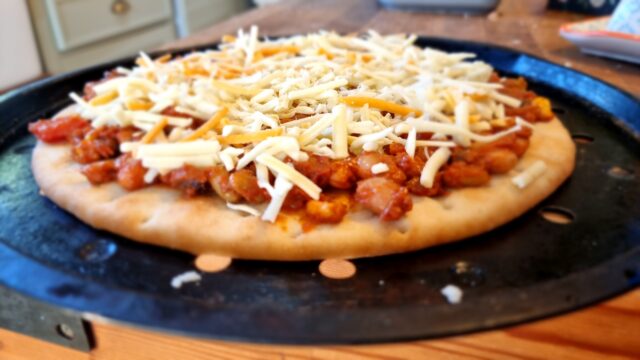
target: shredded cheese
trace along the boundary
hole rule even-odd
[[[260,216],[260,212],[256,209],[248,205],[240,204],[235,204],[227,202],[226,205],[228,208],[233,210],[238,211],[244,212],[257,217]]]
[[[70,97],[77,105],[80,115],[90,120],[93,127],[107,126],[136,127],[143,135],[140,141],[121,143],[120,150],[140,160],[147,169],[144,182],[153,183],[158,175],[187,164],[202,167],[222,165],[229,172],[255,165],[258,186],[269,192],[272,201],[265,207],[256,208],[241,204],[227,204],[229,208],[259,216],[266,221],[276,221],[286,194],[296,185],[313,199],[319,199],[322,189],[294,168],[287,160],[306,161],[311,153],[341,160],[368,150],[381,152],[390,144],[401,144],[411,158],[421,151],[429,158],[420,175],[421,186],[432,187],[437,172],[449,159],[453,147],[494,141],[531,125],[517,117],[512,127],[512,118],[506,116],[505,107],[521,107],[522,101],[499,92],[504,85],[489,81],[493,68],[480,61],[471,61],[473,54],[464,53],[450,54],[432,49],[421,49],[413,45],[416,36],[397,35],[383,36],[372,30],[363,36],[344,36],[324,31],[313,34],[272,40],[259,38],[258,27],[253,26],[247,31],[240,30],[236,36],[227,36],[218,49],[204,50],[173,58],[167,54],[154,60],[142,51],[134,67],[115,69],[121,75],[92,86],[96,96],[88,102],[73,92]],[[517,187],[525,187],[544,171],[538,163],[512,179]],[[373,174],[382,174],[390,170],[384,162],[372,166]],[[535,103],[548,111],[549,105],[541,99]],[[438,148],[431,157],[427,148]],[[428,140],[421,140],[425,134],[430,136]],[[194,129],[194,122],[203,124]]]
[[[348,131],[347,110],[344,105],[338,105],[333,108],[333,116],[334,114],[332,133],[332,144],[334,153],[334,157],[339,159],[349,157],[348,148]]]
[[[262,220],[273,222],[275,221],[280,210],[289,191],[292,189],[293,185],[287,178],[287,176],[282,173],[277,176],[274,187],[270,194],[272,198],[269,204],[265,210],[262,216]]]
[[[163,119],[154,125],[143,137],[140,142],[144,144],[148,144],[152,142],[154,139],[156,137],[161,133],[168,123],[168,119],[164,118]]]
[[[498,92],[492,92],[491,91],[490,96],[494,99],[509,106],[516,108],[521,106],[522,102],[519,100],[515,98],[502,94]]]
[[[408,133],[413,125],[418,132],[426,132],[437,133],[447,135],[454,135],[465,136],[476,142],[488,143],[507,135],[521,130],[521,123],[519,123],[515,126],[507,130],[490,135],[480,135],[454,125],[423,121],[417,121],[409,123],[400,124],[394,129],[397,134]],[[407,126],[401,126],[403,125],[409,125]]]
[[[174,143],[154,144],[142,145],[138,147],[138,155],[142,157],[147,156],[174,156],[203,155],[217,153],[220,149],[220,144],[216,141],[197,140],[192,142],[182,143]]]
[[[318,200],[321,192],[321,188],[300,173],[292,167],[277,159],[271,155],[267,154],[263,154],[257,157],[257,162],[266,166],[273,172],[279,176],[281,175],[288,180],[297,186],[313,199]]]
[[[433,184],[437,171],[447,162],[452,152],[447,148],[442,147],[437,150],[430,156],[425,165],[421,173],[420,180],[420,184],[426,188],[431,188]]]
[[[226,82],[223,81],[213,80],[212,83],[215,87],[219,89],[235,95],[254,96],[258,94],[261,90],[251,87],[243,87]]]
[[[242,144],[253,143],[259,142],[268,138],[281,135],[282,129],[278,128],[274,129],[260,131],[252,133],[240,134],[234,134],[223,136],[218,138],[221,144],[230,145]]]
[[[415,155],[416,146],[417,138],[417,133],[416,128],[412,127],[409,132],[405,144],[405,150],[409,156],[413,158]]]
[[[211,167],[215,165],[216,161],[215,157],[208,155],[194,155],[190,156],[176,156],[154,157],[142,157],[142,165],[148,168],[153,168],[167,170],[179,168],[187,164],[198,167]]]
[[[455,106],[454,113],[455,114],[456,126],[462,130],[469,130],[469,101],[463,100]],[[463,134],[454,135],[454,140],[462,146],[466,147],[470,146],[470,141],[468,137]]]
[[[332,125],[335,114],[327,114],[322,117],[319,121],[315,122],[312,126],[305,130],[299,138],[299,143],[302,145],[306,145],[317,137],[327,128]]]
[[[316,96],[328,90],[329,90],[349,84],[346,79],[339,79],[337,80],[331,81],[323,84],[317,85],[313,87],[294,91],[288,92],[288,99],[293,100]]]
[[[175,276],[171,281],[171,286],[176,289],[177,289],[181,288],[184,283],[192,282],[196,282],[201,280],[201,276],[195,271],[188,271],[181,274]]]
[[[191,141],[195,140],[204,136],[206,133],[215,128],[222,119],[228,112],[228,108],[223,108],[214,115],[214,116],[205,123],[201,125],[198,129],[180,141],[182,142]]]
[[[547,166],[545,162],[541,160],[537,160],[526,169],[522,172],[516,176],[512,178],[512,183],[517,187],[521,189],[525,188],[538,178],[543,175],[547,168]]]
[[[89,101],[89,104],[93,106],[97,106],[104,105],[112,101],[118,97],[118,92],[114,90],[113,90],[100,95],[95,97]]]
[[[394,113],[398,115],[405,116],[412,114],[418,116],[422,116],[422,111],[420,110],[411,108],[406,106],[383,100],[375,98],[363,97],[351,96],[341,98],[340,101],[350,106],[355,107],[361,107],[366,104],[370,107],[378,109],[382,111],[386,111]]]
[[[383,163],[375,163],[371,168],[371,172],[374,174],[380,174],[389,171],[389,168],[387,164]]]

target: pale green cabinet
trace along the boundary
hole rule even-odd
[[[45,71],[51,73],[68,71],[118,58],[135,54],[141,50],[151,50],[180,36],[186,36],[194,31],[216,23],[248,8],[249,2],[242,0],[28,0],[41,56]]]

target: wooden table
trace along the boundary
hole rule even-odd
[[[362,346],[328,346],[308,347],[274,346],[196,340],[96,322],[92,324],[97,346],[89,355],[0,329],[0,359],[278,359],[396,359],[419,358],[478,359],[640,359],[640,289],[611,300],[571,314],[512,328],[438,340]],[[188,38],[167,44],[164,48],[187,47],[215,41],[225,34],[235,33],[238,28],[258,24],[262,33],[271,35],[299,33],[327,29],[348,32],[375,29],[382,33],[403,32],[482,41],[503,45],[536,54],[555,62],[578,69],[615,84],[640,97],[640,67],[583,55],[574,47],[558,36],[558,27],[565,22],[579,20],[581,16],[555,12],[544,12],[544,1],[503,0],[499,10],[492,16],[431,15],[379,9],[374,1],[339,0],[316,2],[302,1],[283,4],[255,10],[229,20]]]

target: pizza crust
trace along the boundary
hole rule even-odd
[[[575,146],[570,135],[557,118],[550,122],[536,124],[529,148],[514,170],[504,175],[492,176],[489,186],[451,190],[450,194],[439,198],[415,197],[413,209],[402,219],[393,223],[380,222],[376,217],[365,211],[350,213],[340,224],[320,225],[307,232],[302,232],[299,222],[293,217],[271,224],[250,215],[228,209],[223,201],[215,196],[205,196],[189,199],[183,198],[177,190],[161,186],[154,186],[131,192],[125,191],[116,182],[95,186],[91,185],[79,171],[81,166],[70,158],[70,145],[38,143],[33,152],[32,165],[34,176],[44,195],[89,225],[112,232],[137,241],[185,251],[195,254],[211,253],[243,259],[284,260],[301,260],[368,257],[410,251],[459,240],[489,231],[521,215],[553,192],[573,171],[575,160]],[[537,160],[543,160],[547,166],[546,172],[524,189],[519,189],[511,183],[511,178]]]

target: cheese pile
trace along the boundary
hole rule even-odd
[[[362,38],[327,32],[271,40],[258,38],[258,28],[252,27],[248,33],[240,30],[236,37],[227,36],[218,49],[192,53],[175,59],[168,56],[152,59],[142,52],[134,67],[115,69],[121,75],[94,86],[96,96],[87,102],[74,93],[69,96],[79,105],[81,116],[91,119],[93,126],[134,126],[146,134],[141,141],[121,144],[122,152],[131,152],[148,170],[144,180],[150,183],[159,175],[188,164],[201,167],[223,165],[229,172],[255,163],[259,185],[271,194],[271,202],[261,210],[247,205],[229,204],[230,208],[260,216],[266,221],[274,221],[288,192],[296,185],[313,199],[319,199],[321,188],[283,161],[287,156],[298,161],[306,160],[309,152],[338,160],[363,151],[382,151],[382,146],[400,142],[411,156],[430,147],[437,149],[427,162],[420,179],[422,186],[430,187],[439,168],[446,163],[454,146],[469,146],[474,142],[489,142],[530,125],[519,118],[511,129],[490,135],[482,135],[494,127],[505,125],[505,105],[520,107],[520,101],[497,92],[503,85],[488,81],[493,70],[487,63],[473,60],[474,55],[467,53],[448,53],[414,46],[415,36],[398,35],[382,36],[372,30]],[[161,115],[168,106],[193,118]],[[191,126],[194,118],[209,120],[196,129]],[[431,140],[418,140],[418,133],[433,133]],[[389,169],[378,163],[374,171],[379,174]],[[172,129],[166,136],[164,129],[168,125]],[[270,173],[274,175],[276,182],[270,183]]]

